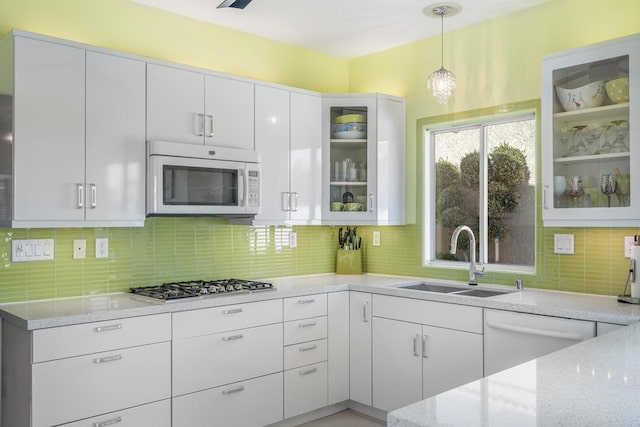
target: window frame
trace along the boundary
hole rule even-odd
[[[469,262],[436,259],[435,240],[436,232],[435,211],[436,207],[435,194],[436,179],[435,134],[450,131],[456,131],[472,129],[479,129],[480,139],[479,149],[481,170],[479,172],[481,187],[479,196],[480,236],[476,236],[479,245],[478,258],[477,262],[485,267],[485,271],[535,274],[538,263],[538,253],[537,248],[539,213],[538,189],[540,180],[539,171],[540,157],[538,144],[539,138],[539,108],[527,107],[520,109],[516,109],[506,112],[493,112],[489,114],[479,114],[469,113],[468,118],[456,120],[435,120],[421,127],[423,138],[422,199],[423,223],[422,244],[423,252],[422,263],[423,267],[442,267],[454,269],[469,269]],[[489,244],[487,236],[488,222],[487,202],[488,196],[488,183],[487,179],[488,167],[486,132],[487,126],[509,123],[533,118],[536,131],[535,139],[536,147],[535,172],[535,187],[534,251],[534,265],[530,266],[520,265],[488,263]]]

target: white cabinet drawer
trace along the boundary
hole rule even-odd
[[[216,334],[173,341],[173,396],[189,393],[264,375],[271,374],[282,370],[283,352],[282,323],[252,328],[232,331]]]
[[[284,372],[284,419],[311,411],[327,405],[327,362],[320,363],[290,370]]]
[[[270,375],[177,397],[173,398],[173,427],[209,427],[213,426],[236,427],[258,427],[277,422],[283,419],[283,376],[282,372]]]
[[[311,318],[286,322],[284,324],[284,345],[288,345],[321,339],[327,337],[327,319],[326,315],[321,317]]]
[[[327,294],[315,294],[313,295],[309,295],[287,298],[284,299],[284,321],[287,321],[312,317],[323,316],[327,314]]]
[[[64,424],[64,427],[108,427],[112,426],[117,427],[171,427],[171,400],[168,399],[132,408],[74,422],[68,424]]]
[[[178,339],[199,336],[250,327],[282,322],[282,299],[277,299],[266,301],[217,307],[213,308],[173,313],[173,338]]]
[[[284,348],[284,368],[285,370],[321,362],[327,360],[327,339],[320,340],[292,345],[288,346]]]
[[[372,310],[373,315],[381,317],[415,323],[442,327],[476,333],[483,333],[482,308],[415,299],[380,295],[373,295]]]
[[[32,368],[32,391],[33,427],[56,425],[147,403],[169,398],[171,390],[171,342],[160,343],[34,364]]]
[[[116,349],[167,341],[171,340],[171,314],[162,314],[121,319],[36,330],[33,331],[33,362],[35,363],[51,360],[94,353]]]

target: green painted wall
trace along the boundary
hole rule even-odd
[[[444,65],[458,76],[458,86],[447,107],[440,105],[427,91],[426,82],[428,75],[440,66],[440,35],[353,60],[349,66],[351,90],[356,92],[379,91],[407,97],[407,210],[411,226],[381,228],[383,245],[378,248],[366,247],[365,269],[371,272],[467,280],[467,270],[447,270],[422,266],[422,221],[421,194],[423,137],[418,125],[436,116],[464,116],[467,111],[499,106],[540,98],[541,62],[547,54],[640,32],[640,3],[636,0],[553,0],[540,6],[457,30],[446,32],[444,42]],[[619,295],[624,285],[628,263],[623,254],[623,236],[640,233],[637,228],[543,228],[538,207],[538,229],[536,239],[537,269],[535,274],[489,274],[479,280],[511,285],[515,277],[524,278],[525,286],[611,295]],[[575,233],[575,255],[554,255],[553,250],[553,233]],[[540,165],[536,173],[540,184]]]
[[[5,0],[0,3],[0,34],[18,28],[114,49],[308,89],[329,92],[383,92],[407,97],[408,214],[412,225],[397,227],[359,227],[364,238],[364,269],[371,272],[466,280],[466,271],[422,267],[419,182],[422,168],[419,154],[423,144],[416,129],[420,119],[539,98],[541,58],[546,54],[640,31],[640,3],[635,0],[610,0],[606,2],[591,0],[553,0],[541,6],[445,34],[445,66],[456,72],[459,86],[447,107],[440,106],[426,91],[426,76],[440,65],[440,38],[434,37],[350,61],[275,42],[151,9],[125,0]],[[75,229],[0,229],[0,302],[123,291],[130,286],[193,278],[243,277],[254,278],[334,272],[336,229],[329,227],[293,227],[298,234],[298,249],[286,247],[288,227],[227,226],[222,220],[197,218],[152,218],[143,228]],[[622,255],[622,236],[640,232],[636,229],[601,228],[555,229],[538,226],[537,245],[538,268],[536,274],[525,276],[525,286],[616,295],[623,285],[627,262]],[[51,262],[10,263],[10,241],[14,238],[55,238],[56,260]],[[553,255],[553,232],[575,233],[577,254],[570,256]],[[84,260],[71,260],[71,240],[79,238],[88,239],[88,257]],[[94,259],[93,238],[110,237],[110,256],[106,259]],[[515,274],[488,274],[483,281],[510,284]],[[382,247],[371,247],[371,231],[381,230]]]

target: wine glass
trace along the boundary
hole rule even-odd
[[[631,174],[624,174],[616,173],[616,186],[615,193],[617,196],[619,201],[619,205],[622,207],[628,206],[629,200],[630,175]]]
[[[554,176],[554,182],[553,180],[554,185],[555,205],[555,207],[559,207],[560,198],[565,192],[567,188],[567,181],[565,176]]]
[[[570,176],[568,182],[568,193],[572,198],[574,203],[574,207],[578,207],[578,198],[584,194],[584,189],[583,178],[580,176]]]
[[[601,192],[607,196],[608,200],[608,207],[611,207],[611,196],[616,190],[617,183],[616,176],[612,174],[603,174],[601,177],[600,186]]]
[[[591,203],[590,206],[593,207],[597,207],[599,204],[600,193],[601,193],[599,186],[599,182],[598,177],[585,177],[584,180],[585,189],[585,193],[588,197]]]
[[[575,131],[575,129],[570,127],[565,122],[559,132],[559,140],[562,145],[566,145]],[[572,153],[573,149],[570,145],[562,156],[567,157]]]
[[[592,150],[592,154],[599,154],[599,150],[598,141],[599,141],[603,131],[603,126],[599,123],[593,122],[595,123],[589,123],[584,131],[584,138],[587,143],[587,145],[592,146],[595,144],[594,148]]]
[[[628,152],[629,149],[625,142],[627,133],[629,128],[628,121],[624,120],[616,120],[611,122],[612,125],[615,126],[615,138],[611,146],[611,153],[617,153]]]
[[[574,145],[572,149],[572,155],[577,156],[582,156],[586,155],[591,154],[587,149],[584,142],[584,137],[586,133],[585,129],[588,127],[585,125],[577,125],[573,127],[575,128],[574,137]]]

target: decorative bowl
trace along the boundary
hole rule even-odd
[[[589,108],[598,107],[602,105],[606,97],[605,84],[604,80],[599,80],[577,88],[565,88],[560,86],[556,86],[556,93],[559,100],[565,111],[572,111]]]
[[[610,100],[615,103],[624,103],[629,101],[629,77],[623,77],[616,79],[607,81],[605,85],[606,92]]]
[[[344,208],[344,204],[340,202],[331,202],[331,211],[342,211]]]
[[[336,116],[334,122],[337,123],[347,123],[351,122],[360,123],[366,123],[366,119],[364,115],[362,114],[346,114],[344,115]]]
[[[346,123],[337,123],[333,124],[333,129],[334,137],[338,138],[347,139],[358,139],[367,137],[366,136],[367,123],[351,122]]]
[[[346,203],[344,206],[344,210],[347,211],[362,211],[362,209],[363,205],[360,203]]]

